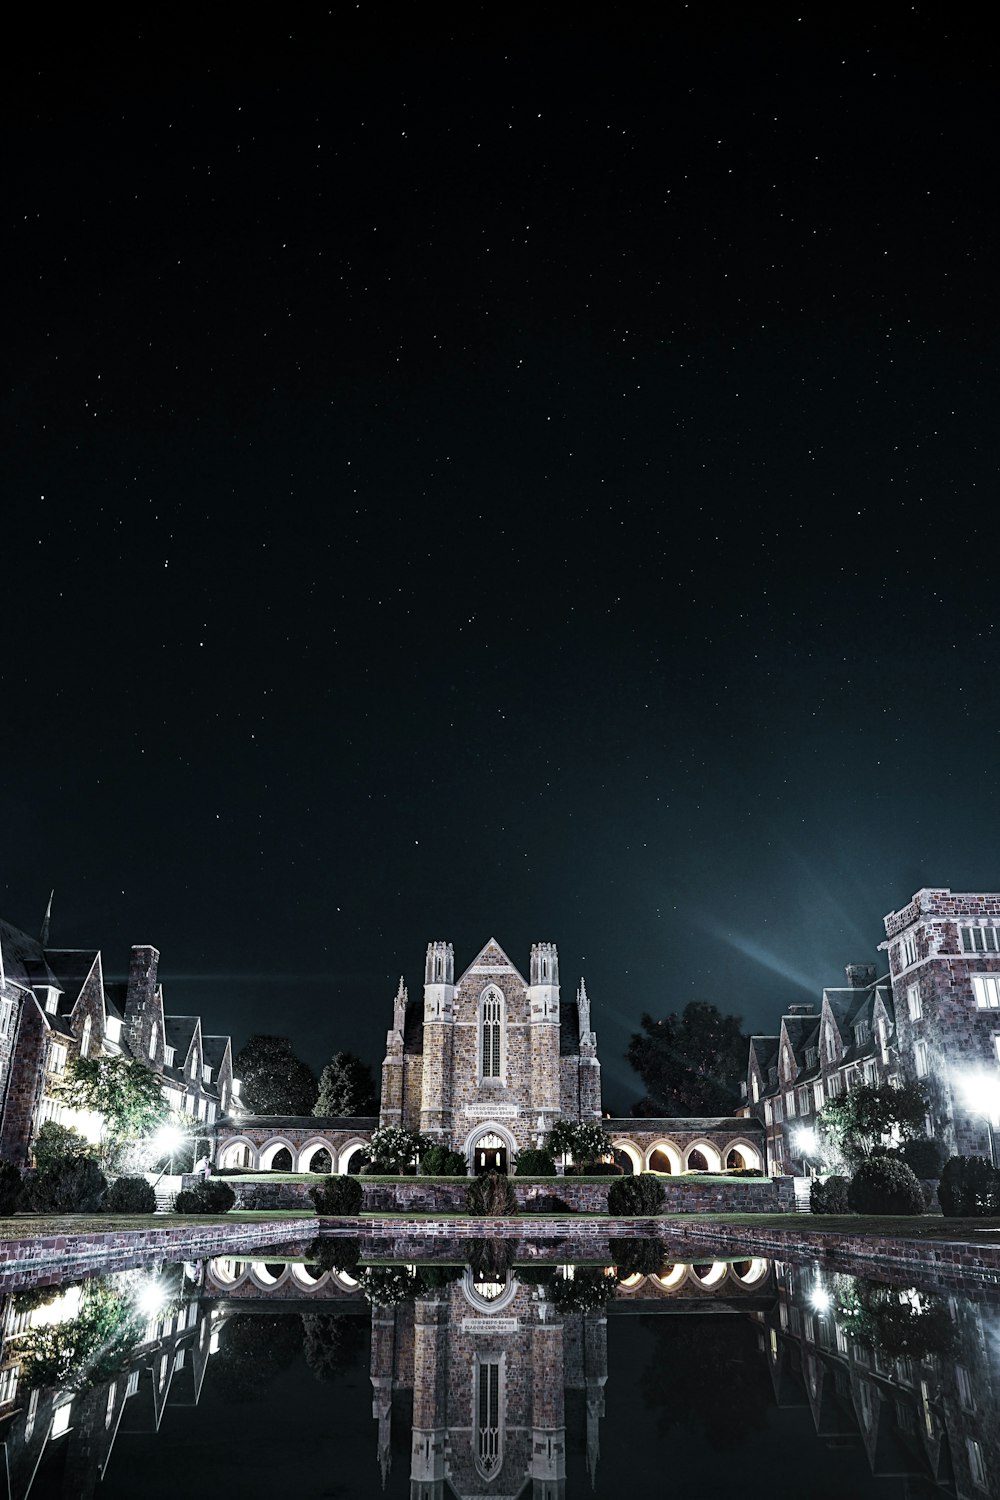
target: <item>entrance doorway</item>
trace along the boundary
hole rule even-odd
[[[507,1174],[508,1169],[508,1152],[506,1142],[493,1131],[478,1138],[473,1150],[473,1165],[476,1176],[491,1171]]]

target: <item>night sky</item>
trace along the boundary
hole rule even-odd
[[[54,886],[53,943],[102,947],[108,973],[123,973],[131,942],[158,945],[168,1011],[201,1013],[212,1032],[285,1031],[314,1066],[342,1046],[380,1062],[399,972],[419,997],[426,941],[451,939],[462,969],[492,934],[522,968],[534,939],[559,943],[564,992],[586,973],[604,1067],[606,1104],[622,1110],[643,1090],[621,1058],[637,1019],[702,997],[772,1030],[782,1006],[840,982],[845,962],[875,959],[882,917],[923,885],[997,889],[997,295],[995,66],[972,7],[665,6],[655,24],[630,9],[363,6],[82,17],[71,33],[47,11],[7,41],[0,92],[3,128],[2,915],[34,932]]]

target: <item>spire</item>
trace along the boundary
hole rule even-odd
[[[50,932],[50,927],[54,889],[51,890],[39,936],[39,942],[43,948],[48,947]]]
[[[408,1002],[408,992],[401,975],[398,988],[394,1001],[393,1026],[394,1031],[403,1032],[405,1023],[405,1013]]]
[[[579,1029],[581,1037],[590,1032],[591,1028],[590,1011],[590,1002],[586,990],[585,979],[581,977],[577,993],[577,1002],[579,1018]]]

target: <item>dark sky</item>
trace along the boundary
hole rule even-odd
[[[922,885],[997,888],[997,296],[995,68],[971,7],[663,7],[655,25],[628,8],[528,9],[362,6],[285,12],[171,10],[117,21],[89,12],[71,34],[46,13],[7,42],[0,100],[4,134],[2,915],[34,931],[54,885],[54,942],[99,946],[119,973],[131,942],[157,943],[170,1011],[199,1011],[214,1031],[284,1030],[315,1065],[338,1046],[380,1059],[398,973],[419,995],[425,942],[450,938],[461,969],[492,934],[522,965],[535,939],[558,942],[565,988],[586,972],[612,1106],[642,1092],[620,1057],[639,1016],[705,997],[759,1028],[875,952],[883,916]]]

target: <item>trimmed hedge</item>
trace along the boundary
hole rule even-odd
[[[585,1177],[602,1176],[619,1176],[624,1175],[624,1168],[616,1162],[596,1161],[575,1164],[575,1162],[567,1171],[566,1175]]]
[[[192,1189],[185,1189],[177,1194],[174,1205],[174,1212],[181,1214],[221,1214],[229,1211],[235,1203],[235,1195],[232,1189],[224,1182],[210,1180],[200,1184]]]
[[[21,1207],[28,1211],[43,1214],[98,1213],[107,1189],[107,1180],[94,1160],[84,1157],[74,1157],[55,1162],[45,1170],[28,1174],[24,1180],[24,1191]]]
[[[463,1177],[468,1175],[467,1161],[463,1154],[441,1145],[433,1145],[423,1156],[420,1163],[420,1175],[430,1176]]]
[[[156,1211],[156,1194],[152,1185],[143,1176],[124,1176],[118,1178],[107,1191],[102,1207],[102,1212],[110,1214],[150,1214]]]
[[[327,1176],[320,1182],[308,1189],[308,1195],[312,1200],[318,1214],[325,1215],[358,1215],[363,1201],[363,1188],[357,1177],[348,1175]]]
[[[466,1208],[469,1215],[498,1216],[510,1216],[518,1213],[518,1207],[515,1189],[506,1175],[490,1172],[475,1178],[466,1190]]]
[[[1000,1174],[987,1159],[980,1157],[954,1156],[944,1165],[937,1191],[943,1215],[947,1217],[969,1217],[1000,1215]]]
[[[23,1185],[21,1173],[15,1165],[8,1161],[0,1161],[0,1217],[10,1217],[16,1210],[21,1199]]]
[[[871,1158],[861,1164],[851,1181],[848,1190],[848,1205],[852,1211],[863,1214],[894,1215],[918,1215],[924,1212],[923,1194],[915,1174],[903,1161],[883,1156]]]
[[[664,1187],[658,1176],[652,1173],[644,1173],[632,1176],[624,1176],[612,1183],[608,1193],[608,1212],[613,1215],[656,1215],[662,1211],[666,1196]]]
[[[848,1197],[849,1179],[844,1176],[835,1175],[827,1178],[825,1182],[818,1179],[813,1180],[810,1190],[810,1211],[815,1214],[845,1214],[850,1212]]]
[[[537,1148],[525,1148],[516,1155],[515,1162],[517,1176],[528,1176],[553,1177],[557,1175],[556,1163],[551,1153],[543,1149]]]

